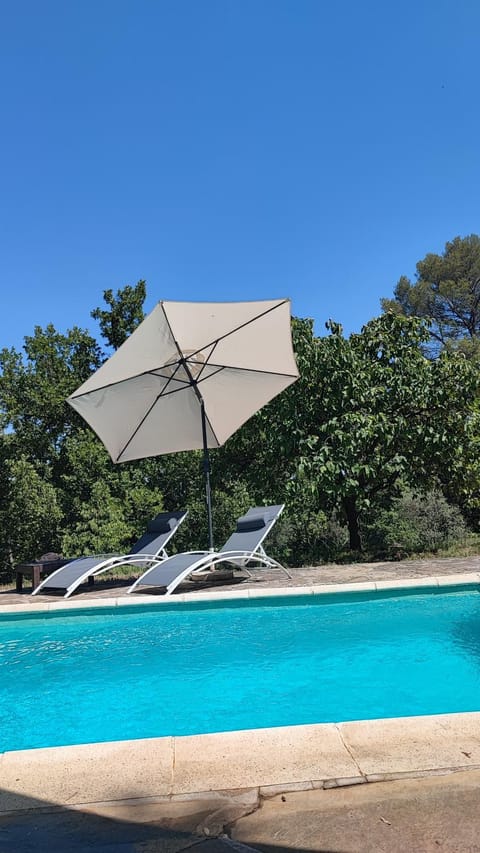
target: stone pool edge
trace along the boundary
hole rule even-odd
[[[125,607],[146,604],[160,607],[174,603],[237,600],[314,595],[342,594],[352,592],[373,593],[386,591],[422,589],[427,588],[446,588],[457,586],[478,586],[480,582],[480,572],[468,572],[449,575],[378,581],[351,582],[335,584],[321,584],[306,586],[264,588],[260,589],[250,588],[235,590],[214,590],[207,592],[190,592],[168,596],[160,596],[144,594],[128,595],[96,598],[93,592],[91,598],[78,600],[73,598],[45,602],[36,600],[30,604],[9,604],[0,606],[0,614],[49,612],[76,609],[86,609],[118,606]]]
[[[107,809],[197,798],[216,792],[254,792],[257,797],[267,797],[286,792],[445,774],[470,769],[480,769],[480,712],[294,726],[189,736],[159,738],[26,750],[0,754],[0,814],[56,807]],[[428,587],[477,586],[480,581],[479,573],[431,578],[281,589],[202,593],[202,600],[273,596],[355,591],[374,591]],[[10,606],[0,612],[44,610],[46,605]],[[79,608],[75,601],[48,603],[47,609]],[[112,600],[96,599],[97,606],[112,606]],[[152,597],[142,596],[126,603],[152,601]],[[189,601],[195,599],[195,593],[187,593],[180,598]]]

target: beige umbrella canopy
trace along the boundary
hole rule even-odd
[[[69,404],[84,418],[97,434],[116,463],[191,449],[204,449],[210,546],[213,547],[208,449],[221,446],[250,417],[298,378],[291,338],[289,299],[221,303],[161,301],[114,354],[68,398]]]

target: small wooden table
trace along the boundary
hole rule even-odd
[[[22,563],[15,565],[16,585],[16,592],[22,592],[23,586],[23,578],[28,577],[32,579],[32,593],[39,584],[42,575],[49,574],[66,564],[69,561],[65,559],[56,559],[58,560],[40,561],[35,561]]]

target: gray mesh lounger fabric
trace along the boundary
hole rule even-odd
[[[153,562],[157,564],[168,557],[165,547],[187,515],[187,510],[168,513],[160,513],[152,521],[148,522],[146,531],[135,544],[127,555],[115,554],[92,555],[80,557],[71,561],[51,574],[33,591],[34,595],[44,590],[63,590],[65,598],[70,596],[78,586],[88,578],[105,572],[117,565],[138,565],[145,568]]]
[[[289,572],[278,562],[266,555],[262,547],[262,543],[282,512],[284,505],[251,508],[244,516],[237,520],[236,530],[219,551],[214,553],[202,551],[177,554],[150,568],[128,589],[129,594],[140,587],[158,587],[165,588],[167,596],[171,594],[179,584],[190,576],[206,571],[221,563],[232,565],[249,573],[246,564],[250,561],[257,561],[268,567],[276,567],[282,570],[290,577]]]

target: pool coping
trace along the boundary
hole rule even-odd
[[[236,590],[216,590],[175,594],[171,596],[162,596],[143,594],[97,597],[92,592],[92,597],[79,599],[73,598],[50,601],[39,601],[28,605],[22,604],[1,604],[0,613],[25,613],[48,612],[75,609],[86,609],[119,606],[131,606],[146,604],[159,607],[179,603],[200,603],[208,601],[221,601],[313,595],[318,596],[359,592],[370,593],[431,588],[447,588],[457,586],[474,586],[480,584],[480,572],[456,573],[458,574],[391,580],[352,582],[303,586],[276,587],[264,588],[247,588]]]
[[[0,814],[55,807],[111,809],[204,797],[206,793],[252,791],[258,798],[288,792],[444,774],[469,769],[480,769],[480,712],[464,713],[293,726],[176,737],[154,738],[6,752],[0,754]],[[353,592],[375,592],[479,585],[480,573],[403,580],[252,590],[177,595],[174,601],[219,600]],[[0,612],[38,612],[44,610],[79,609],[79,602],[70,600],[45,604],[3,606]],[[142,595],[128,598],[82,600],[80,607],[106,606],[153,602],[160,604],[168,599]]]

